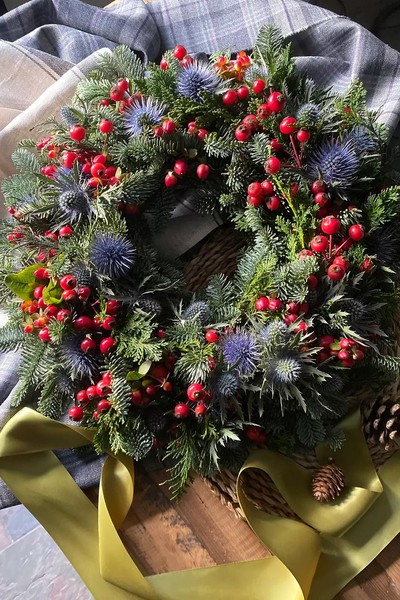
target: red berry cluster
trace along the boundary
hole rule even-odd
[[[246,435],[248,439],[258,445],[265,445],[267,441],[267,436],[263,428],[262,427],[252,426],[248,426],[246,429]]]
[[[203,385],[199,383],[191,383],[187,389],[187,397],[190,402],[195,403],[193,410],[188,403],[182,402],[177,403],[174,408],[174,416],[179,419],[186,419],[191,415],[192,409],[195,416],[200,419],[206,415],[208,411],[208,403],[211,395],[205,390]]]
[[[182,66],[187,66],[193,63],[194,61],[193,57],[188,54],[186,48],[181,45],[177,45],[173,52],[173,56],[179,61]],[[164,56],[160,62],[160,67],[163,71],[169,69],[168,61]]]
[[[260,296],[255,302],[255,307],[257,311],[268,311],[266,310],[275,311],[281,311],[284,307],[284,303],[277,298],[271,298],[264,296]]]
[[[111,374],[107,371],[97,383],[96,385],[92,385],[85,389],[79,390],[76,395],[76,400],[78,405],[71,407],[68,413],[70,418],[75,421],[81,421],[84,415],[84,408],[91,410],[93,418],[97,420],[101,413],[108,412],[113,404],[106,398],[112,393],[111,378]],[[95,404],[96,408],[93,410]]]
[[[357,361],[363,360],[365,356],[366,347],[351,339],[342,337],[338,340],[331,335],[325,335],[320,338],[318,342],[322,349],[319,352],[317,356],[317,361],[320,363],[324,362],[332,357],[336,357],[340,362],[341,366],[348,368],[354,367]]]
[[[173,167],[173,170],[167,173],[164,180],[166,187],[172,187],[178,184],[178,180],[182,178],[188,173],[189,169],[189,162],[185,159],[177,159]],[[200,163],[196,168],[196,174],[199,180],[205,180],[209,177],[210,173],[210,167],[204,163]]]
[[[219,72],[220,76],[225,79],[236,79],[240,81],[242,80],[246,71],[251,64],[251,60],[245,51],[241,51],[236,54],[236,58],[234,60],[230,60],[225,56],[220,56],[214,65],[215,69]],[[247,86],[241,86],[244,88],[248,90]]]
[[[273,183],[268,180],[264,180],[261,182],[253,182],[249,184],[247,192],[247,203],[253,206],[257,207],[263,204],[271,211],[277,211],[281,206],[281,199],[273,192],[275,191]]]
[[[174,366],[177,359],[175,355],[171,354],[165,358],[164,363],[154,363],[149,372],[140,380],[132,383],[131,400],[132,405],[143,407],[147,406],[150,402],[154,400],[164,392],[169,393],[173,391],[173,386],[169,379],[171,375]]]

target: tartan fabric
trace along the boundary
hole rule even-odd
[[[102,48],[111,48],[120,43],[128,45],[140,54],[145,61],[158,59],[164,50],[179,43],[185,45],[189,52],[212,52],[228,47],[235,51],[252,47],[261,24],[273,23],[281,29],[286,39],[291,41],[299,68],[313,77],[319,86],[332,87],[337,91],[344,91],[352,79],[360,78],[367,88],[369,106],[373,109],[382,108],[380,118],[393,134],[400,118],[400,55],[360,26],[328,11],[297,0],[237,0],[233,3],[228,0],[159,0],[146,4],[141,0],[122,0],[108,8],[101,9],[73,0],[32,0],[0,18],[0,40],[12,46],[36,65],[43,65],[43,74],[50,68],[52,78],[61,78],[40,97],[32,99],[35,118],[49,103],[49,94],[59,91],[61,96],[70,91],[72,70],[80,76],[93,66],[91,55]],[[0,354],[0,424],[10,416],[10,404],[17,382],[16,370],[18,354]],[[101,468],[101,459],[78,458],[70,452],[63,452],[62,459],[82,487],[90,486],[98,479]],[[0,147],[9,149],[5,142],[21,132],[21,124],[31,122],[28,106],[0,132]],[[9,105],[13,107],[13,98],[20,98],[24,90],[12,88],[13,79],[7,68],[3,77],[0,69],[0,108],[6,85]],[[0,487],[0,508],[16,501],[5,487]],[[5,164],[10,164],[9,156],[4,156]],[[55,107],[61,98],[54,98]]]

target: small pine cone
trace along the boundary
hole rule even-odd
[[[315,499],[321,502],[328,502],[333,500],[339,496],[345,484],[343,470],[334,464],[331,464],[320,467],[315,473],[312,482],[312,489]]]
[[[364,430],[367,440],[371,445],[375,445],[379,444],[383,446],[386,451],[393,449],[398,445],[400,428],[400,403],[393,401],[387,401],[383,403],[379,398],[364,415]]]
[[[151,434],[142,422],[139,427],[133,428],[129,428],[129,424],[121,433],[119,440],[119,445],[123,452],[132,457],[137,461],[147,455],[152,448],[153,444],[153,439]]]
[[[140,299],[137,303],[138,307],[147,313],[152,314],[156,316],[160,316],[163,311],[163,307],[155,297],[149,296],[148,297],[144,297]]]

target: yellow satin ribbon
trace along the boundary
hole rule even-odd
[[[83,446],[93,439],[93,431],[56,422],[25,407],[7,423],[0,434],[0,474],[19,499],[44,526],[70,561],[97,600],[228,600],[331,600],[343,586],[365,567],[400,532],[400,479],[399,475],[400,453],[395,453],[376,474],[362,435],[358,415],[352,415],[343,423],[348,439],[344,448],[334,456],[336,464],[345,468],[347,488],[338,500],[327,505],[318,504],[311,495],[311,474],[288,457],[266,450],[258,451],[249,458],[241,472],[249,468],[257,468],[269,474],[284,497],[304,522],[273,516],[258,510],[243,494],[238,477],[238,497],[243,510],[253,530],[275,556],[247,562],[169,573],[147,577],[143,576],[127,552],[117,532],[124,520],[133,500],[134,490],[134,471],[132,461],[124,455],[108,457],[102,472],[98,509],[89,501],[53,453],[57,449]],[[331,453],[321,447],[317,451],[323,463]]]

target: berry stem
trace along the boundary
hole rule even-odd
[[[331,260],[332,256],[332,250],[333,236],[331,233],[329,236],[329,260]]]
[[[282,196],[286,201],[292,212],[296,220],[298,219],[298,213],[293,203],[290,191],[286,193],[278,177],[272,175],[272,178],[275,185],[279,190]],[[300,241],[303,248],[305,243],[303,230],[300,228],[299,233]]]
[[[335,257],[341,249],[346,245],[351,238],[349,237],[347,237],[338,248],[335,249]]]
[[[290,139],[294,154],[294,155],[298,168],[301,169],[301,161],[299,156],[297,150],[295,142],[293,138],[293,134],[290,134]]]

